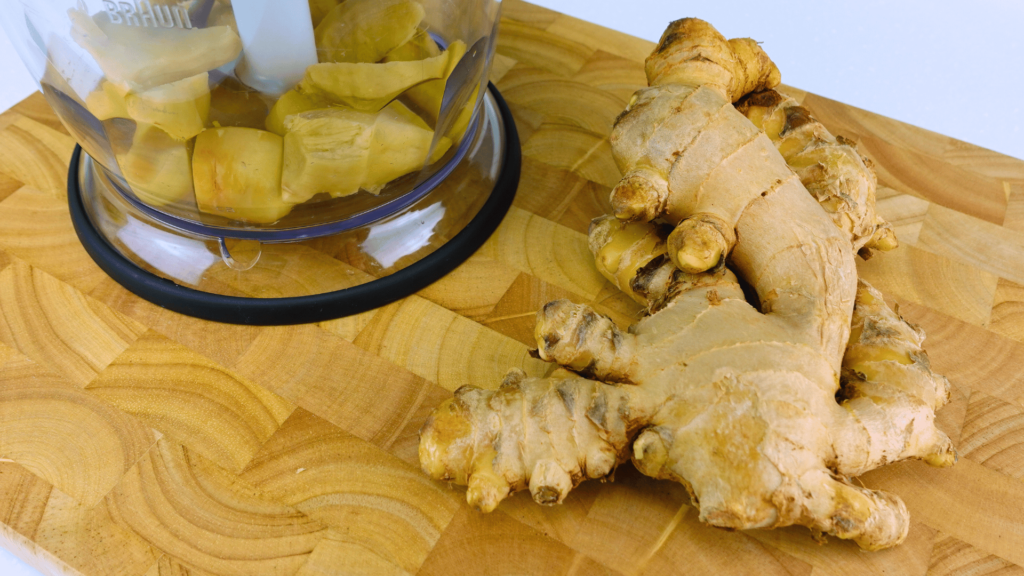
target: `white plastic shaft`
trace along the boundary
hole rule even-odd
[[[236,69],[240,79],[250,87],[270,94],[279,95],[294,87],[302,78],[307,67],[318,62],[311,17],[308,0],[237,0],[232,3],[239,33],[244,49],[242,60]]]

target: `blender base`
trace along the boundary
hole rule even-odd
[[[93,220],[97,213],[95,197],[90,199],[81,181],[91,159],[84,157],[81,147],[76,147],[69,170],[68,195],[71,218],[78,237],[88,253],[109,276],[131,292],[161,307],[186,315],[222,323],[269,326],[313,323],[353,315],[383,306],[406,297],[427,287],[458,267],[481,247],[498,227],[511,206],[519,183],[521,167],[521,149],[512,114],[492,84],[489,91],[496,110],[493,121],[501,124],[495,132],[503,137],[503,160],[494,180],[490,194],[468,222],[446,241],[425,255],[401,267],[389,264],[395,271],[348,268],[347,275],[369,276],[375,279],[337,290],[287,297],[263,297],[263,290],[233,290],[243,296],[185,286],[145,264],[154,260],[134,253],[118,240],[121,236],[110,231],[109,224],[97,226]],[[172,237],[172,242],[147,242],[147,251],[167,250],[166,259],[181,258],[173,238],[176,233],[188,238],[184,232],[164,229],[154,233]],[[126,217],[138,227],[160,228],[159,224],[148,222],[136,215]],[[223,239],[219,239],[221,258],[233,264]],[[246,267],[228,266],[236,271],[234,277],[245,274]],[[400,223],[393,221],[377,228],[385,228]],[[426,214],[425,210],[410,214]],[[341,262],[330,260],[341,267]]]

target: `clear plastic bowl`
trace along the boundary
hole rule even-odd
[[[90,223],[118,253],[150,273],[207,293],[243,297],[302,296],[347,289],[351,281],[323,282],[301,288],[276,286],[259,264],[298,258],[303,246],[315,243],[317,253],[368,274],[356,284],[386,276],[420,261],[457,234],[474,218],[494,188],[505,159],[506,128],[486,82],[493,57],[501,2],[493,0],[3,0],[0,21],[59,117],[86,153],[77,178]],[[249,273],[225,283],[220,268]]]

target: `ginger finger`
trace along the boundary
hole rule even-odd
[[[635,354],[635,336],[619,329],[611,319],[594,311],[590,306],[576,305],[566,299],[548,303],[538,314],[535,334],[540,357],[545,360],[553,361],[586,377],[609,382],[629,382]]]
[[[611,193],[611,203],[616,217],[625,221],[637,221],[648,222],[654,220],[662,213],[668,193],[668,185],[663,176],[653,169],[647,168],[638,168],[625,176],[615,187]]]
[[[649,417],[650,406],[645,396],[628,386],[613,386],[577,377],[538,379],[511,377],[496,391],[464,386],[430,416],[420,431],[420,459],[423,470],[434,478],[468,485],[467,501],[481,510],[490,511],[512,492],[530,488],[535,499],[544,504],[560,503],[571,489],[585,479],[605,477],[629,457],[629,442],[640,422]]]
[[[774,90],[751,93],[737,103],[737,109],[746,116],[773,141],[791,168],[799,174],[803,184],[830,216],[835,224],[848,234],[855,250],[869,249],[861,255],[870,256],[870,249],[891,250],[898,245],[890,225],[876,214],[875,199],[877,180],[870,160],[861,156],[854,142],[841,136],[834,136],[806,109],[798,105],[796,101]]]
[[[935,411],[947,403],[950,396],[950,383],[946,378],[932,372],[928,358],[922,347],[924,334],[890,309],[879,292],[861,279],[852,321],[852,335],[843,361],[841,405],[850,416],[839,423],[844,429],[837,442],[837,472],[847,475],[857,475],[886,463],[911,458],[919,458],[934,466],[950,466],[957,460],[956,453],[949,438],[935,427]]]
[[[751,92],[773,88],[781,82],[781,73],[756,42],[750,39],[740,39],[726,40],[716,29],[706,22],[695,18],[685,18],[671,23],[664,33],[656,49],[646,60],[645,71],[650,85],[685,84],[706,86],[718,90],[732,102]]]
[[[736,239],[732,226],[713,215],[707,214],[700,214],[682,221],[668,237],[668,252],[673,262],[680,270],[695,274],[709,270],[720,264],[725,256],[731,251]]]
[[[870,551],[885,549],[902,543],[906,538],[909,528],[909,514],[903,501],[896,496],[882,491],[874,491],[837,480],[827,480],[818,485],[831,505],[831,509],[814,517],[816,519],[807,527],[844,539],[854,540],[863,550]]]
[[[644,222],[627,223],[610,216],[594,219],[590,226],[589,235],[589,246],[595,257],[597,269],[620,289],[642,304],[648,304],[648,295],[632,290],[631,283],[639,271],[667,252],[663,230],[659,226]]]

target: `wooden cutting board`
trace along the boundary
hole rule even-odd
[[[589,303],[627,324],[639,312],[594,271],[584,238],[589,220],[607,210],[608,193],[619,177],[607,143],[612,121],[644,80],[642,63],[652,44],[516,0],[506,0],[494,78],[515,114],[525,156],[520,195],[497,235],[465,265],[423,293],[377,311],[318,325],[258,328],[212,324],[167,312],[128,293],[103,274],[79,246],[67,213],[64,178],[74,143],[38,94],[0,118],[0,542],[48,574],[149,576],[395,574],[625,574],[1014,574],[1024,572],[1024,309],[1024,162],[790,88],[833,131],[854,139],[874,159],[881,183],[879,211],[897,226],[902,248],[860,264],[861,274],[899,303],[902,314],[925,328],[933,366],[955,383],[954,401],[939,413],[942,428],[957,442],[961,462],[941,471],[913,462],[893,465],[862,477],[866,486],[893,491],[905,500],[914,518],[909,537],[899,549],[868,554],[840,540],[818,545],[803,528],[733,534],[703,526],[680,486],[644,478],[627,465],[619,470],[613,483],[585,483],[560,507],[542,509],[521,493],[487,516],[468,509],[463,490],[427,480],[416,463],[417,430],[430,410],[465,382],[494,387],[511,366],[541,375],[549,366],[529,357],[534,311],[560,296]]]

